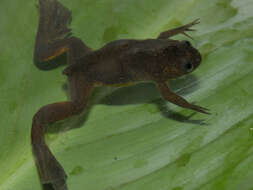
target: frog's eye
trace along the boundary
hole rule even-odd
[[[183,41],[184,44],[189,47],[190,45],[191,47],[191,43],[188,41],[187,40]]]
[[[194,67],[192,63],[190,62],[186,62],[183,67],[185,68],[183,69],[187,72],[191,72],[192,71]]]

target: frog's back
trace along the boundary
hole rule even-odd
[[[138,40],[126,40],[122,39],[124,40],[116,40],[107,44],[101,48],[90,53],[82,57],[78,60],[77,59],[76,64],[71,65],[64,69],[63,73],[67,75],[69,75],[75,72],[89,72],[93,69],[100,70],[99,68],[110,68],[114,65],[115,67],[115,64],[119,65],[120,63],[118,62],[120,58],[124,53],[128,51],[132,48],[135,47],[138,42]]]
[[[97,51],[101,53],[116,52],[123,53],[130,50],[135,52],[144,51],[157,51],[158,49],[162,49],[170,44],[172,44],[176,42],[177,41],[172,40],[156,39],[135,40],[133,40],[135,39],[124,39],[120,40],[116,40],[107,44],[98,50]]]
[[[147,66],[152,60],[155,56],[147,56],[146,53],[150,54],[157,53],[157,50],[161,49],[169,45],[167,40],[148,39],[146,40],[136,40],[128,39],[126,40],[118,40],[111,42],[107,44],[101,48],[85,56],[79,60],[77,64],[72,65],[68,67],[64,70],[64,74],[68,75],[77,72],[82,72],[93,82],[101,83],[106,84],[111,84],[126,83],[144,79],[145,80],[148,78],[146,70]]]

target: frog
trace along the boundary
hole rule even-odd
[[[53,103],[41,107],[35,114],[32,119],[31,138],[32,149],[41,183],[44,189],[49,186],[55,190],[67,190],[67,177],[66,173],[61,165],[50,150],[45,140],[45,127],[58,121],[80,114],[85,109],[90,95],[95,88],[101,86],[124,86],[134,84],[138,82],[153,82],[164,99],[181,107],[189,109],[205,114],[210,114],[208,109],[191,103],[175,93],[168,86],[168,80],[177,78],[188,74],[192,72],[200,65],[202,60],[200,52],[187,40],[174,40],[170,38],[179,34],[189,36],[186,32],[194,31],[193,26],[200,23],[199,18],[189,23],[160,33],[156,38],[144,39],[123,39],[110,42],[99,49],[95,50],[89,47],[79,38],[72,35],[72,31],[69,26],[72,19],[72,12],[57,0],[39,0],[39,22],[35,41],[34,56],[34,63],[40,70],[50,70],[60,66],[55,60],[62,55],[66,55],[67,66],[62,73],[67,77],[69,88],[70,100]]]

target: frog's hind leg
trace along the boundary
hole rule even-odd
[[[71,29],[68,27],[71,22],[72,16],[71,11],[65,7],[56,0],[39,0],[39,22],[35,45],[34,56],[34,62],[37,67],[44,70],[52,69],[60,65],[55,62],[55,58],[65,53],[71,53],[74,59],[76,59],[90,52],[92,50],[86,46],[79,38],[71,36]],[[68,63],[71,64],[71,62]]]
[[[183,34],[188,37],[192,39],[186,32],[190,31],[194,31],[196,30],[190,28],[195,25],[200,23],[200,21],[201,20],[197,19],[192,22],[187,24],[180,27],[175,28],[161,33],[160,34],[157,39],[167,39],[171,37],[181,33],[182,34]]]
[[[45,187],[52,187],[49,189],[60,190],[67,190],[66,179],[67,175],[65,174],[64,170],[60,164],[49,149],[45,141],[44,136],[46,126],[55,122],[72,116],[81,113],[87,104],[88,98],[91,93],[93,89],[93,84],[92,84],[86,80],[82,73],[77,73],[69,78],[70,93],[71,100],[62,102],[55,103],[44,106],[34,115],[32,125],[31,136],[33,152],[36,161],[36,165],[39,173],[41,182],[45,190],[48,189]]]

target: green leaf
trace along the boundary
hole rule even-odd
[[[201,18],[201,24],[195,27],[197,32],[192,33],[194,46],[198,48],[203,56],[203,63],[192,75],[172,82],[173,89],[190,101],[211,109],[212,116],[196,113],[188,121],[187,117],[194,111],[183,109],[162,100],[152,84],[145,83],[117,89],[105,88],[98,88],[91,98],[88,112],[82,125],[75,129],[72,121],[66,124],[67,128],[59,133],[54,132],[54,125],[47,136],[48,144],[68,174],[68,185],[71,190],[83,189],[92,190],[199,190],[253,190],[253,184],[253,80],[253,0],[247,0],[126,0],[122,1],[110,0],[76,0],[70,1],[62,0],[62,3],[73,11],[73,21],[72,26],[74,35],[80,37],[91,47],[95,49],[113,40],[125,38],[134,38],[141,39],[155,37],[164,30],[190,22],[197,18]],[[33,46],[38,22],[37,1],[2,0],[0,8],[0,42],[1,46],[0,57],[0,116],[0,190],[39,190],[41,187],[31,151],[30,138],[31,121],[34,114],[42,105],[67,99],[66,92],[63,87],[67,79],[61,75],[62,68],[46,72],[38,70],[33,63]],[[179,39],[186,39],[180,35]]]

